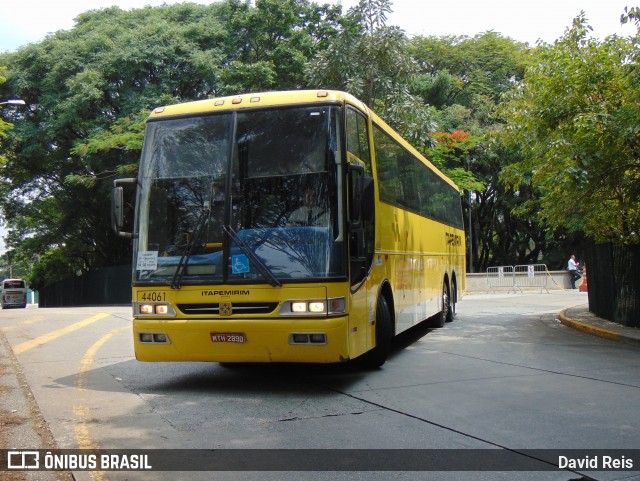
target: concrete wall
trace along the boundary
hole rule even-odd
[[[535,290],[539,291],[544,289],[555,290],[571,289],[570,277],[568,271],[565,270],[561,271],[550,271],[538,278],[536,284],[545,286],[544,288],[538,287],[522,287],[521,290]],[[487,273],[466,273],[466,285],[468,293],[495,292],[504,292],[513,291],[514,287],[508,287],[490,288],[487,278]],[[580,286],[584,279],[581,279],[576,282],[576,286]]]

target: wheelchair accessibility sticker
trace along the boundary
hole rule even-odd
[[[231,257],[232,273],[237,274],[248,273],[250,270],[249,260],[246,255],[236,255]]]

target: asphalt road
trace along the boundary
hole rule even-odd
[[[372,458],[393,454],[393,449],[438,451],[401,451],[415,456],[446,453],[448,470],[373,472],[364,471],[242,472],[156,472],[75,471],[77,480],[205,480],[358,479],[367,480],[572,480],[577,479],[620,480],[640,479],[640,458],[634,460],[636,470],[587,471],[579,468],[556,469],[555,450],[602,450],[604,454],[619,455],[619,450],[640,448],[640,351],[638,347],[595,337],[562,325],[556,317],[563,308],[586,303],[586,294],[570,291],[561,292],[467,296],[459,305],[457,320],[436,331],[419,327],[397,339],[390,359],[380,370],[368,371],[346,366],[248,365],[141,363],[132,358],[129,307],[6,310],[0,313],[0,327],[17,360],[42,415],[59,449],[308,449],[300,454],[325,455],[333,470],[337,461],[329,449],[356,449]],[[532,459],[534,471],[509,472],[489,471],[463,472],[465,457],[455,458],[463,449],[491,449]],[[229,451],[250,469],[258,466],[251,451]],[[291,451],[267,453],[286,458]],[[9,446],[30,449],[31,445]]]

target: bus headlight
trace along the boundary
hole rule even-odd
[[[139,313],[142,314],[147,314],[145,315],[153,314],[153,306],[149,304],[139,305]]]
[[[326,314],[326,305],[325,301],[321,300],[308,300],[303,301],[287,301],[281,310],[281,314],[287,314],[286,309],[286,304],[290,304],[290,312],[288,313],[295,314]]]
[[[175,317],[176,314],[174,309],[171,304],[163,303],[140,303],[134,302],[133,305],[134,312],[134,316],[144,316],[167,317]]]
[[[315,301],[313,302],[309,302],[308,307],[309,311],[313,313],[324,313],[325,311],[325,303],[321,301]]]
[[[295,302],[291,302],[291,312],[296,313],[303,313],[307,312],[307,302],[297,301]]]
[[[169,306],[161,304],[155,306],[155,313],[159,315],[167,315],[169,312]]]
[[[340,298],[320,299],[298,300],[290,300],[283,302],[279,311],[279,315],[287,316],[298,315],[317,315],[340,314],[346,312],[346,302],[344,297],[338,297]]]

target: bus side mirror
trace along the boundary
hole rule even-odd
[[[123,203],[123,188],[120,186],[113,188],[112,195],[112,226],[113,230],[117,232],[121,230],[123,226],[124,222]]]
[[[119,237],[132,238],[133,234],[130,232],[126,232],[122,231],[124,224],[124,210],[125,206],[124,201],[124,189],[121,184],[136,184],[137,180],[134,178],[127,178],[123,179],[118,179],[114,180],[114,187],[112,191],[112,205],[111,212],[112,228]]]

